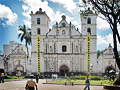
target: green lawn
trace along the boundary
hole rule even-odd
[[[65,80],[58,80],[49,82],[47,83],[52,83],[65,84],[63,83],[67,82],[67,84],[72,84],[72,82],[75,84],[85,84],[85,80],[67,80],[63,79]],[[90,83],[90,85],[99,85],[112,84],[113,82],[108,81],[110,80],[91,80]]]

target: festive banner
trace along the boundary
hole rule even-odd
[[[87,72],[90,76],[90,34],[88,34],[87,37]]]
[[[40,34],[38,34],[37,37],[37,50],[38,62],[38,74],[40,74]]]

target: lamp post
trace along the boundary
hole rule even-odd
[[[92,73],[93,69],[93,64],[89,65],[91,66],[91,69],[90,69]]]

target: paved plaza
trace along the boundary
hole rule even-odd
[[[41,84],[46,82],[45,78],[44,80],[39,80],[39,83],[37,84],[38,86],[38,90],[84,90],[82,89],[86,86],[84,85],[76,85],[72,86],[70,85],[64,86],[66,85],[60,85],[46,84]],[[0,90],[25,90],[25,87],[27,80],[24,80],[20,81],[14,81],[2,83],[0,83]],[[90,90],[103,90],[103,86],[90,86]]]

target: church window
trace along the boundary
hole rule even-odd
[[[64,23],[62,23],[62,26],[65,27],[67,25]]]
[[[76,46],[76,50],[78,53],[78,46]]]
[[[111,61],[109,61],[108,64],[111,64]]]
[[[91,18],[88,18],[87,20],[87,24],[91,24]]]
[[[63,30],[62,33],[62,35],[65,35],[65,30]]]
[[[52,53],[52,46],[50,46],[50,50]]]
[[[37,29],[37,34],[40,34],[40,28]]]
[[[56,34],[59,35],[59,30],[57,30]]]
[[[62,51],[65,52],[67,51],[67,48],[64,44],[62,47]]]
[[[88,34],[91,34],[91,29],[89,27],[87,30]]]
[[[20,64],[20,60],[19,59],[18,64]]]
[[[40,24],[40,18],[37,18],[37,24]]]

